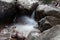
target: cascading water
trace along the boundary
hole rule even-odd
[[[27,37],[31,31],[40,31],[37,29],[33,27],[38,23],[34,20],[34,17],[35,11],[34,11],[31,17],[32,18],[30,18],[26,16],[21,17],[21,19],[19,20],[22,20],[23,23],[22,24],[20,23],[15,24],[16,28],[17,31],[21,33],[21,35],[24,35],[22,36]],[[19,22],[19,21],[18,20],[18,22]],[[20,22],[21,22],[22,21],[20,21]]]
[[[31,16],[32,19],[34,19],[35,15],[35,11],[34,10]]]

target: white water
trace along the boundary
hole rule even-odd
[[[20,35],[22,35],[26,37],[28,36],[31,31],[35,31],[33,32],[38,31],[40,30],[37,29],[33,27],[38,23],[35,21],[35,20],[26,16],[23,16],[22,18],[24,23],[26,24],[18,24],[20,23],[16,24],[15,23],[16,29],[16,31],[20,32]]]
[[[35,11],[34,10],[31,16],[32,19],[34,19],[35,15]]]

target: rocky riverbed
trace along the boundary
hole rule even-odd
[[[59,0],[52,1],[52,2],[48,4],[44,4],[42,0],[0,0],[0,40],[60,40],[60,4]]]

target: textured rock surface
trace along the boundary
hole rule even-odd
[[[33,4],[38,2],[38,0],[18,0],[18,2],[17,0],[18,4],[22,5],[24,8],[29,9],[33,6]]]
[[[43,31],[42,32],[54,26],[55,25],[60,24],[60,19],[57,18],[52,16],[47,16],[43,18],[38,22],[39,27],[37,28],[41,30],[39,31]]]
[[[15,5],[13,4],[0,1],[0,23],[4,23],[11,22],[14,17],[15,11]]]
[[[31,32],[27,38],[26,40],[38,40],[40,34],[37,32]],[[39,40],[40,40],[40,39],[39,38]]]
[[[59,18],[60,18],[60,9],[57,7],[58,8],[46,5],[39,5],[36,10],[36,18],[35,16],[36,20],[38,20],[46,16],[53,16]]]
[[[49,40],[47,39],[52,40],[60,40],[60,25],[55,25],[57,26],[53,26],[53,28],[52,28],[47,32],[43,35],[42,40]]]
[[[18,7],[19,15],[24,15],[31,16],[32,12],[37,8],[38,4],[38,0],[19,0],[17,1]]]
[[[60,40],[60,25],[55,25],[57,26],[53,26],[52,28],[45,31],[37,35],[40,35],[39,36],[35,35],[37,36],[32,36],[31,34],[28,38],[28,40]]]

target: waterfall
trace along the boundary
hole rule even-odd
[[[32,17],[24,16],[23,16],[17,19],[17,23],[15,24],[16,28],[17,31],[21,33],[20,36],[23,35],[25,37],[27,37],[31,31],[36,32],[37,31],[38,33],[39,30],[35,28],[34,28],[37,23],[34,19],[35,13],[35,12],[34,10],[31,16]],[[15,20],[16,20],[16,19],[15,18]]]
[[[28,25],[35,25],[36,23],[37,22],[33,19],[26,16],[23,16],[25,17],[21,17],[23,18],[23,22]]]
[[[21,22],[23,23],[21,24],[22,23],[18,24],[20,23],[15,24],[16,28],[16,29],[19,33],[20,31],[22,36],[22,33],[24,37],[27,37],[31,31],[35,31],[34,32],[39,30],[33,27],[38,23],[35,21],[35,20],[27,16],[23,16],[23,18],[22,16],[20,20],[23,20]],[[34,18],[34,15],[33,16]],[[19,21],[18,20],[18,22],[19,22]]]
[[[34,10],[31,16],[32,19],[34,19],[35,15],[35,11]]]

